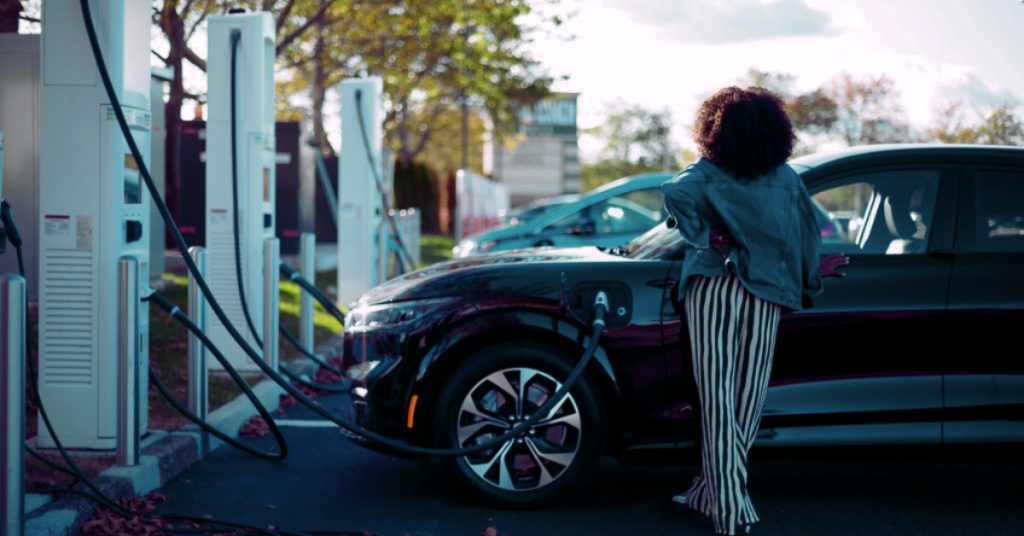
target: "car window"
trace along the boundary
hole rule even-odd
[[[977,251],[1003,252],[1008,251],[1024,252],[1024,173],[989,171],[979,171],[976,176],[977,219],[976,223],[977,235],[975,242]]]
[[[900,255],[924,253],[932,220],[939,175],[939,170],[901,170],[897,171],[882,171],[850,177],[829,184],[828,188],[813,194],[821,236],[821,253],[874,254]]]
[[[570,232],[582,230],[592,224],[593,233],[602,234],[633,232],[643,232],[658,224],[662,219],[661,208],[663,204],[662,195],[659,188],[647,188],[649,189],[636,190],[607,198],[568,215],[550,224],[545,230],[551,232]]]

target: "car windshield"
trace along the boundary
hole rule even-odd
[[[664,258],[680,249],[684,242],[679,232],[674,229],[669,229],[664,221],[623,246],[619,246],[608,251],[611,254],[618,255],[634,259],[655,259]]]

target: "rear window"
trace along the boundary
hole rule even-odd
[[[977,218],[975,223],[976,233],[976,250],[986,252],[1024,252],[1024,172],[988,171],[978,171],[976,182]]]

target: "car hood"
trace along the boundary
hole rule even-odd
[[[355,303],[357,307],[391,302],[447,296],[469,296],[488,286],[487,282],[506,273],[526,274],[527,264],[543,264],[588,262],[620,262],[626,259],[609,254],[595,247],[575,247],[571,248],[532,248],[461,258],[440,262],[388,281],[368,291]]]

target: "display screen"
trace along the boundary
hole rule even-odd
[[[264,166],[263,171],[263,200],[270,202],[270,169]]]
[[[124,159],[124,204],[141,204],[141,189],[139,168],[134,158],[131,154],[125,154]]]

